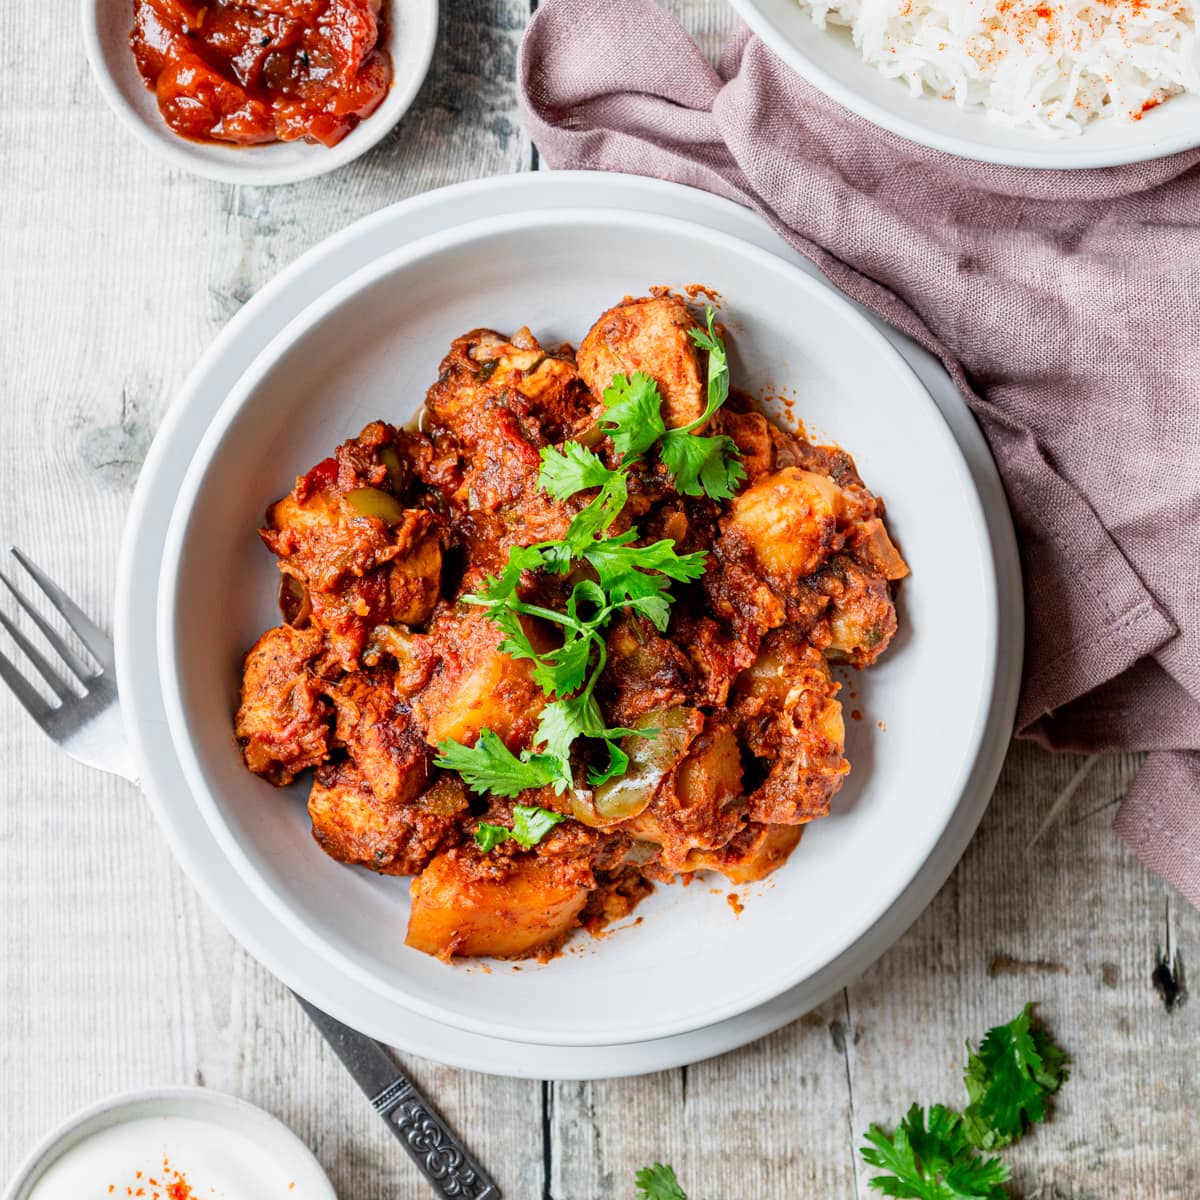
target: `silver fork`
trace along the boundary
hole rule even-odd
[[[88,667],[43,616],[2,572],[0,580],[65,665],[66,673],[53,665],[2,611],[0,623],[59,700],[50,704],[10,660],[0,652],[0,677],[45,733],[69,755],[86,764],[137,783],[134,761],[124,735],[118,703],[113,643],[70,597],[16,547],[8,549],[84,645],[98,668]],[[299,1003],[440,1197],[452,1200],[500,1200],[501,1191],[457,1139],[409,1079],[397,1067],[384,1046],[341,1023],[297,996]]]
[[[57,704],[48,703],[7,657],[0,653],[0,676],[46,734],[72,757],[85,764],[137,782],[135,768],[125,740],[119,711],[112,643],[99,627],[51,580],[15,546],[8,547],[11,555],[24,569],[78,637],[99,667],[89,668],[4,573],[0,580],[65,665],[68,677],[54,667],[7,616],[0,612],[0,623],[59,700]]]

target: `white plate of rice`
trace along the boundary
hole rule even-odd
[[[731,0],[749,25],[793,69],[846,107],[886,129],[930,147],[982,161],[1039,168],[1105,167],[1152,159],[1200,145],[1200,0]]]

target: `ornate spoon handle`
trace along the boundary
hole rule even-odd
[[[383,1045],[341,1023],[297,995],[298,1001],[437,1193],[446,1200],[500,1200],[501,1191],[447,1127],[427,1101],[399,1069]]]

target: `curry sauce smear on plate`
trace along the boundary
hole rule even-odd
[[[509,336],[479,328],[453,341],[415,430],[376,421],[298,479],[291,493],[270,507],[260,537],[279,560],[284,623],[266,632],[246,656],[236,731],[248,768],[279,787],[314,769],[308,807],[316,840],[335,860],[413,879],[408,945],[438,956],[548,957],[578,925],[595,931],[628,913],[655,885],[709,870],[740,884],[764,877],[785,863],[807,822],[826,815],[849,770],[832,662],[867,668],[884,652],[897,628],[893,589],[909,571],[885,529],[883,503],[867,489],[848,454],[780,427],[730,386],[727,357],[710,309],[706,326],[681,297],[661,294],[621,303],[601,316],[579,346],[542,347],[527,328]]]
[[[159,110],[171,130],[187,139],[248,145],[301,139],[333,147],[381,105],[392,82],[392,62],[382,45],[383,0],[210,0],[206,4],[181,0],[133,0],[134,26],[130,41],[143,80],[156,94]]]

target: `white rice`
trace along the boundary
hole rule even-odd
[[[1032,127],[1051,136],[1077,135],[1094,119],[1139,120],[1144,112],[1180,92],[1200,92],[1200,46],[1197,41],[1197,0],[797,0],[819,26],[846,26],[864,59],[889,77],[905,80],[914,96],[926,92],[953,100],[961,107],[982,106],[991,118],[1011,127]]]

